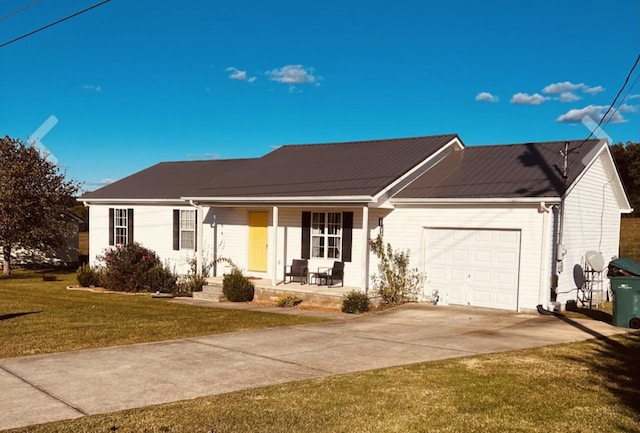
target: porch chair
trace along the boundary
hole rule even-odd
[[[343,279],[344,271],[344,262],[339,261],[335,261],[331,268],[319,268],[317,276],[320,281],[325,280],[327,285],[330,287],[338,281],[341,283],[341,287],[344,287]]]
[[[284,284],[287,284],[287,277],[289,277],[289,283],[295,280],[299,280],[301,284],[307,284],[308,268],[308,260],[304,259],[295,259],[292,261],[292,265],[286,265],[284,272]]]

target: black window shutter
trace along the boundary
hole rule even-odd
[[[199,211],[195,210],[194,233],[194,251],[198,251],[197,250],[198,241],[197,243],[198,234],[198,212]]]
[[[180,210],[175,209],[174,211],[173,209],[173,250],[179,250],[180,248],[180,235],[179,231],[180,221]]]
[[[109,245],[112,246],[114,245],[114,208],[109,208]]]
[[[311,223],[311,212],[302,212],[302,233],[301,256],[302,259],[310,259],[310,253]]]
[[[128,233],[128,238],[127,243],[131,245],[134,241],[134,210],[130,208],[131,209],[127,209],[127,219],[128,225],[127,229]]]
[[[342,262],[351,262],[352,258],[352,243],[353,221],[353,212],[343,212],[342,242]]]

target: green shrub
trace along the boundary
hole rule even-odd
[[[193,274],[189,274],[180,278],[174,288],[173,295],[178,296],[191,297],[194,292],[202,291],[203,286],[207,283],[206,277]]]
[[[104,255],[98,259],[104,264],[101,280],[102,285],[106,288],[117,291],[136,292],[147,291],[151,285],[159,284],[162,286],[167,284],[167,271],[163,266],[159,258],[155,252],[136,243],[130,244],[118,245],[105,251]],[[146,275],[153,270],[152,275]]]
[[[366,293],[355,291],[351,291],[343,296],[342,308],[342,312],[351,314],[356,313],[361,313],[366,312],[370,310],[370,302],[368,297]]]
[[[223,293],[228,300],[234,302],[247,302],[253,300],[255,292],[255,286],[242,273],[238,268],[233,268],[231,274],[225,275],[223,279]]]
[[[294,307],[298,305],[304,301],[300,298],[296,296],[292,295],[284,295],[278,299],[277,304],[278,307]]]
[[[143,276],[143,287],[145,291],[152,292],[170,293],[174,291],[176,284],[177,277],[166,267],[155,267],[147,271]]]
[[[422,289],[426,276],[416,268],[410,268],[410,256],[409,251],[394,250],[392,246],[388,243],[384,243],[381,234],[374,240],[370,241],[370,248],[372,252],[378,259],[378,273],[372,275],[372,280],[375,290],[379,294],[381,301],[381,307],[393,306],[405,303],[416,301]]]
[[[76,272],[76,276],[77,280],[81,287],[95,287],[100,286],[100,279],[99,272],[88,264],[84,264],[78,268]]]
[[[57,276],[52,274],[46,274],[42,276],[42,280],[46,282],[57,281]]]

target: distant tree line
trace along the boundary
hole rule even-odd
[[[614,159],[626,192],[634,211],[630,216],[636,217],[640,217],[640,142],[635,142],[627,141],[626,144],[621,142],[611,145],[610,149]]]

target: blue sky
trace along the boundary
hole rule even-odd
[[[25,139],[53,114],[59,121],[41,140],[71,177],[83,182],[89,190],[164,160],[258,157],[281,145],[458,133],[466,145],[491,144],[586,138],[589,132],[579,121],[587,113],[597,121],[615,97],[640,50],[640,2],[636,0],[524,1],[336,1],[310,2],[245,0],[241,2],[114,0],[92,11],[0,49],[0,134]],[[0,4],[0,44],[98,2],[94,0],[3,0]],[[640,67],[631,78],[632,90],[605,129],[614,142],[640,139]]]

